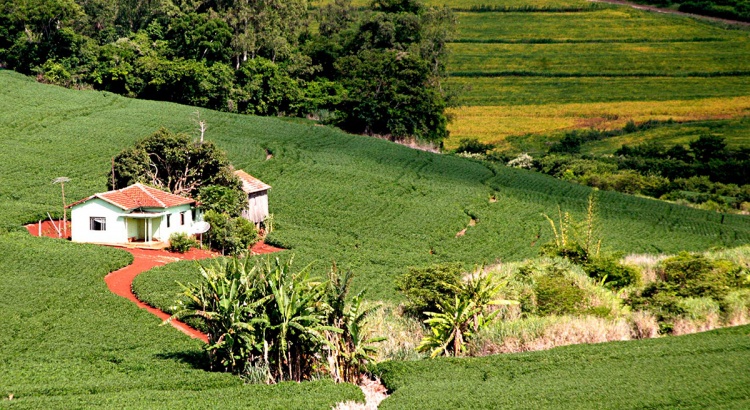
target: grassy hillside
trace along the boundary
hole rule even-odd
[[[345,134],[325,127],[282,122],[272,118],[260,118],[203,111],[209,125],[208,137],[227,150],[233,163],[271,184],[270,207],[276,218],[276,230],[269,240],[292,249],[300,264],[315,261],[321,270],[333,260],[357,273],[356,287],[367,287],[371,299],[393,299],[393,278],[410,266],[446,261],[461,261],[469,264],[526,258],[538,254],[538,246],[551,238],[541,213],[556,214],[558,205],[581,216],[590,189],[533,173],[502,167],[495,169],[465,159],[416,151],[381,140]],[[76,199],[104,190],[111,156],[161,126],[194,132],[190,118],[196,109],[178,105],[135,100],[104,93],[74,91],[43,85],[13,73],[0,71],[0,121],[7,125],[0,130],[6,149],[0,152],[0,219],[5,224],[19,224],[43,218],[48,210],[59,214],[59,187],[49,182],[57,176],[67,176],[73,180],[65,186],[68,199]],[[750,226],[746,217],[705,212],[604,191],[600,196],[600,220],[605,232],[604,247],[627,252],[671,252],[750,243]],[[465,237],[456,237],[456,233],[468,227]],[[266,148],[275,156],[266,161]],[[468,228],[471,218],[478,223]],[[174,285],[170,277],[161,278]]]
[[[170,326],[158,327],[159,319],[128,301],[110,293],[102,279],[108,272],[130,263],[132,257],[124,251],[97,246],[76,244],[42,238],[33,238],[26,234],[0,234],[0,297],[4,311],[0,320],[0,408],[21,409],[121,408],[166,409],[184,408],[329,409],[338,401],[362,399],[362,393],[354,386],[320,382],[301,384],[291,383],[272,386],[244,385],[240,379],[232,375],[206,371],[201,359],[200,342],[190,339]]]
[[[543,135],[577,128],[612,128],[622,126],[616,121],[600,121],[610,119],[643,121],[665,117],[683,121],[748,115],[747,110],[736,110],[735,99],[750,96],[750,68],[747,64],[750,44],[748,31],[727,28],[689,18],[651,13],[623,7],[608,6],[600,9],[575,12],[548,12],[532,9],[514,12],[458,12],[458,33],[450,47],[452,53],[448,66],[451,77],[447,83],[457,89],[459,106],[451,110],[456,119],[450,126],[451,137],[446,143],[447,148],[456,147],[461,137],[502,144],[506,138],[530,133]],[[691,106],[690,115],[685,115],[679,109],[687,104]],[[617,103],[621,105],[602,107],[603,103]],[[649,112],[656,107],[659,113]]]
[[[582,409],[597,408],[620,409],[644,408],[655,409],[667,408],[700,409],[704,408],[741,409],[750,407],[750,374],[747,367],[750,354],[750,327],[745,326],[686,336],[638,341],[564,347],[542,352],[454,360],[448,359],[414,362],[387,362],[378,366],[377,371],[393,394],[381,404],[381,409],[494,409],[503,408],[526,409]]]

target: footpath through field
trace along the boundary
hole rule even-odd
[[[221,256],[217,253],[198,249],[193,249],[183,254],[175,253],[164,250],[122,248],[132,254],[134,259],[132,264],[108,274],[104,279],[110,291],[135,303],[139,307],[148,311],[163,320],[168,319],[170,315],[139,300],[132,291],[132,283],[136,276],[155,267],[182,260],[198,260]],[[58,238],[57,230],[50,221],[45,221],[40,228],[38,223],[26,225],[26,229],[33,236],[44,236]],[[172,326],[193,338],[199,339],[207,343],[208,339],[205,334],[180,321],[174,320],[170,322]],[[258,241],[251,249],[251,254],[256,255],[272,253],[283,250]],[[55,225],[61,227],[61,223]]]
[[[629,6],[636,9],[653,12],[671,14],[718,22],[728,24],[746,26],[750,27],[750,22],[741,21],[722,18],[703,15],[692,13],[682,12],[675,10],[640,4],[635,3],[623,0],[588,0],[594,2],[605,3],[617,5]]]

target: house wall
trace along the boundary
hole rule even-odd
[[[159,212],[168,212],[171,216],[171,222],[170,227],[167,227],[167,216],[165,215],[159,219],[154,219],[152,223],[152,236],[157,239],[163,241],[168,241],[172,233],[180,232],[189,233],[189,230],[195,221],[194,211],[191,209],[191,205],[187,204],[165,209],[153,209],[148,211]],[[180,214],[185,212],[185,224],[181,224]]]
[[[248,207],[242,212],[242,216],[256,224],[262,223],[269,214],[268,207],[268,190],[266,190],[248,194]]]
[[[77,242],[123,244],[128,242],[128,238],[139,237],[138,226],[134,218],[128,218],[126,211],[98,198],[94,198],[88,201],[73,207],[71,211],[71,219],[72,241]],[[177,232],[183,232],[188,233],[194,222],[196,216],[190,205],[186,204],[166,209],[160,208],[144,209],[144,211],[157,213],[168,212],[171,216],[171,225],[167,227],[166,215],[150,219],[147,227],[149,232],[144,236],[159,241],[168,241],[171,234]],[[94,231],[90,229],[90,217],[104,217],[106,221],[106,231]],[[180,213],[185,213],[185,223],[181,224]]]
[[[75,242],[106,243],[123,243],[127,241],[127,231],[121,209],[98,198],[95,198],[72,207],[71,214],[71,239]],[[106,230],[100,231],[92,231],[90,228],[90,217],[104,217],[106,221]]]

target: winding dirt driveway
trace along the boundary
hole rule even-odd
[[[134,259],[130,265],[112,272],[105,276],[104,280],[111,292],[132,301],[139,307],[148,311],[162,320],[166,320],[170,315],[139,300],[132,291],[132,283],[136,276],[155,267],[182,260],[198,260],[221,256],[217,253],[197,249],[193,249],[183,254],[175,253],[163,250],[121,248],[133,255]],[[50,221],[45,221],[40,225],[36,223],[27,225],[26,228],[32,236],[46,236],[58,239],[57,231]],[[207,335],[180,321],[174,320],[170,324],[190,337],[208,342]],[[258,241],[250,250],[252,255],[258,255],[278,252],[283,250]]]
[[[660,13],[671,14],[718,22],[728,24],[750,27],[750,22],[739,21],[691,13],[682,12],[675,10],[640,4],[635,3],[623,0],[588,0],[592,2],[604,3],[617,5],[628,6],[636,9]]]

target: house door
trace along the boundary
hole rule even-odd
[[[128,242],[137,241],[145,241],[146,237],[146,220],[144,219],[128,218],[127,222],[128,226]]]

